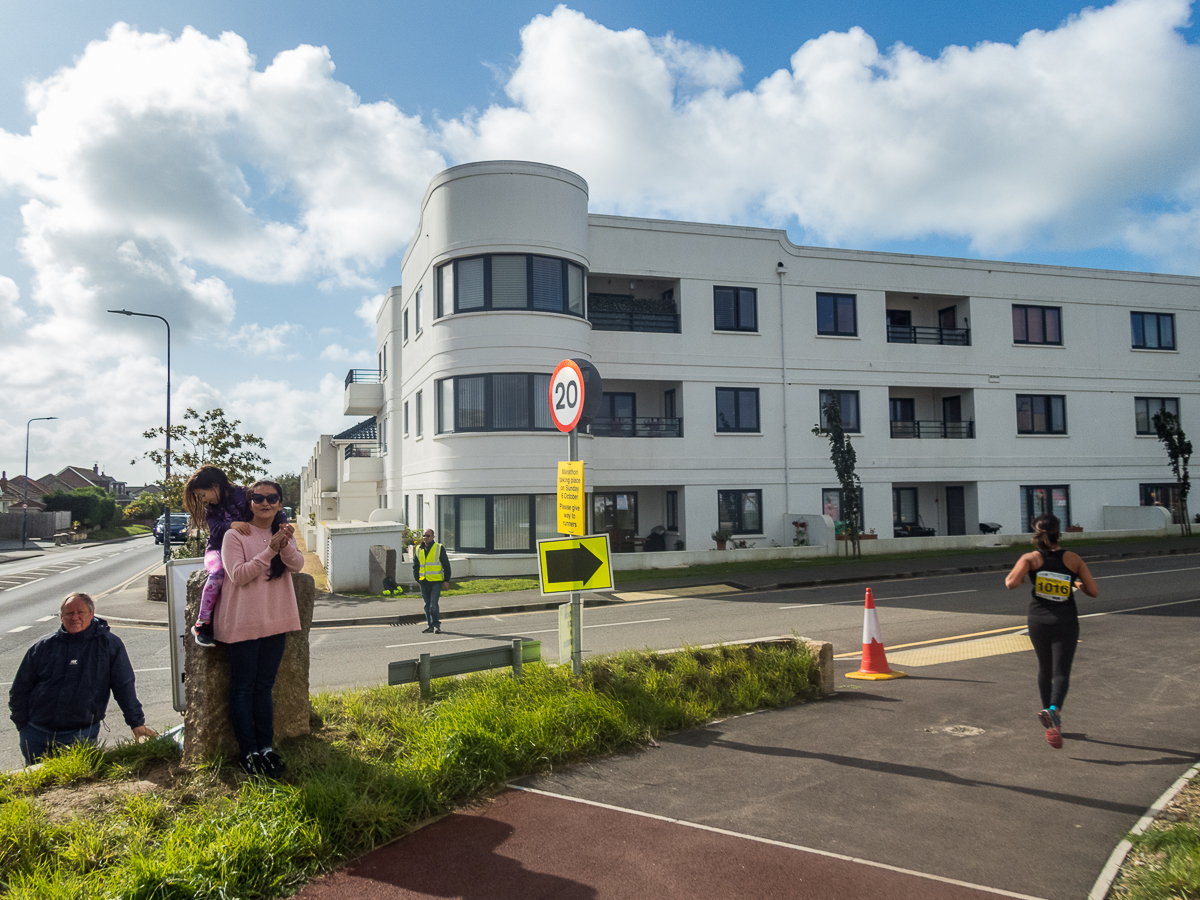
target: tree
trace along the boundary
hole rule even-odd
[[[274,476],[272,480],[279,483],[283,492],[283,505],[292,509],[294,513],[298,513],[300,505],[300,477],[293,473],[285,473]]]
[[[183,416],[185,424],[171,426],[171,478],[158,480],[172,509],[182,509],[182,492],[187,478],[202,465],[213,465],[221,468],[233,484],[247,484],[265,473],[271,461],[251,448],[265,449],[265,441],[252,434],[239,432],[240,420],[227,420],[223,409],[217,408],[201,413],[189,407]],[[165,448],[157,448],[142,454],[165,470]],[[143,432],[143,437],[163,442],[166,432],[165,426]]]
[[[1169,411],[1161,410],[1153,416],[1152,422],[1154,426],[1159,440],[1164,444],[1172,470],[1178,483],[1177,502],[1177,513],[1182,526],[1182,533],[1190,537],[1192,533],[1187,503],[1187,498],[1190,491],[1189,463],[1193,450],[1192,445],[1181,428],[1178,417]]]
[[[831,458],[843,494],[842,517],[849,536],[849,542],[856,557],[860,556],[861,483],[855,471],[856,461],[856,452],[844,432],[839,402],[835,395],[823,407],[826,426],[816,425],[812,430],[815,435],[825,435],[829,438]]]
[[[121,512],[114,499],[104,489],[94,486],[89,486],[68,492],[58,491],[42,496],[47,511],[62,510],[70,510],[72,522],[79,522],[90,528],[101,529],[120,522]]]
[[[148,491],[144,491],[124,508],[124,518],[131,520],[143,520],[157,518],[162,512],[162,501],[159,496]]]

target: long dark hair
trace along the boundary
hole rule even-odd
[[[287,570],[279,552],[272,557],[270,564],[270,570],[267,579],[269,581],[282,576]],[[269,485],[278,495],[282,505],[283,492],[279,483],[273,481],[260,479],[256,481],[250,486],[248,493],[252,493],[261,485]],[[282,516],[277,514],[271,525],[272,534],[277,533],[280,528]]]
[[[210,465],[203,465],[190,476],[185,484],[183,498],[185,508],[197,525],[204,523],[206,516],[206,503],[196,494],[197,490],[217,487],[222,501],[230,497],[233,487],[226,474],[220,468]]]
[[[1039,550],[1048,551],[1053,549],[1058,543],[1061,535],[1060,527],[1060,521],[1056,516],[1049,514],[1043,514],[1034,519],[1033,524],[1034,532],[1032,540]]]

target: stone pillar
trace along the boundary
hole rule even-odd
[[[379,595],[386,589],[394,589],[396,585],[396,578],[397,554],[394,548],[383,545],[372,545],[369,549],[369,592],[374,595]]]
[[[222,643],[207,649],[197,646],[190,634],[198,613],[201,594],[207,575],[201,571],[190,575],[187,586],[185,658],[185,692],[187,706],[184,717],[184,763],[193,766],[205,758],[221,752],[236,757],[238,750],[229,716],[229,667],[227,650]],[[275,739],[280,739],[310,733],[311,704],[309,694],[309,637],[315,597],[315,583],[311,575],[291,574],[301,621],[301,631],[289,633],[273,692]]]
[[[147,585],[147,601],[166,603],[166,576],[152,574],[148,576]]]
[[[805,638],[800,638],[818,662],[820,673],[820,689],[823,696],[835,694],[833,658],[833,648],[831,643]]]

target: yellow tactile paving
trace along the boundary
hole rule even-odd
[[[713,594],[732,593],[739,593],[738,589],[725,584],[718,584],[716,585],[704,585],[671,589],[671,593],[676,596],[700,596]]]
[[[620,592],[609,595],[614,599],[622,601],[637,601],[667,599],[675,599],[675,594],[648,592]]]
[[[1025,651],[1034,649],[1027,634],[1010,634],[969,641],[965,641],[887,654],[888,665],[906,667],[918,667]]]

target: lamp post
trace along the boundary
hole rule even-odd
[[[25,453],[25,471],[22,525],[22,550],[26,547],[28,501],[28,491],[29,479],[28,475],[29,467],[29,454],[30,426],[32,421],[47,420],[54,420],[58,417],[35,417],[27,421],[27,429]]]
[[[167,327],[167,377],[165,470],[163,495],[164,501],[164,531],[163,535],[164,557],[164,562],[169,562],[171,558],[170,545],[171,532],[170,511],[166,487],[170,477],[171,469],[171,428],[170,405],[171,398],[170,379],[171,352],[170,325],[168,320],[161,315],[130,311],[126,309],[108,310],[109,313],[160,319]]]

